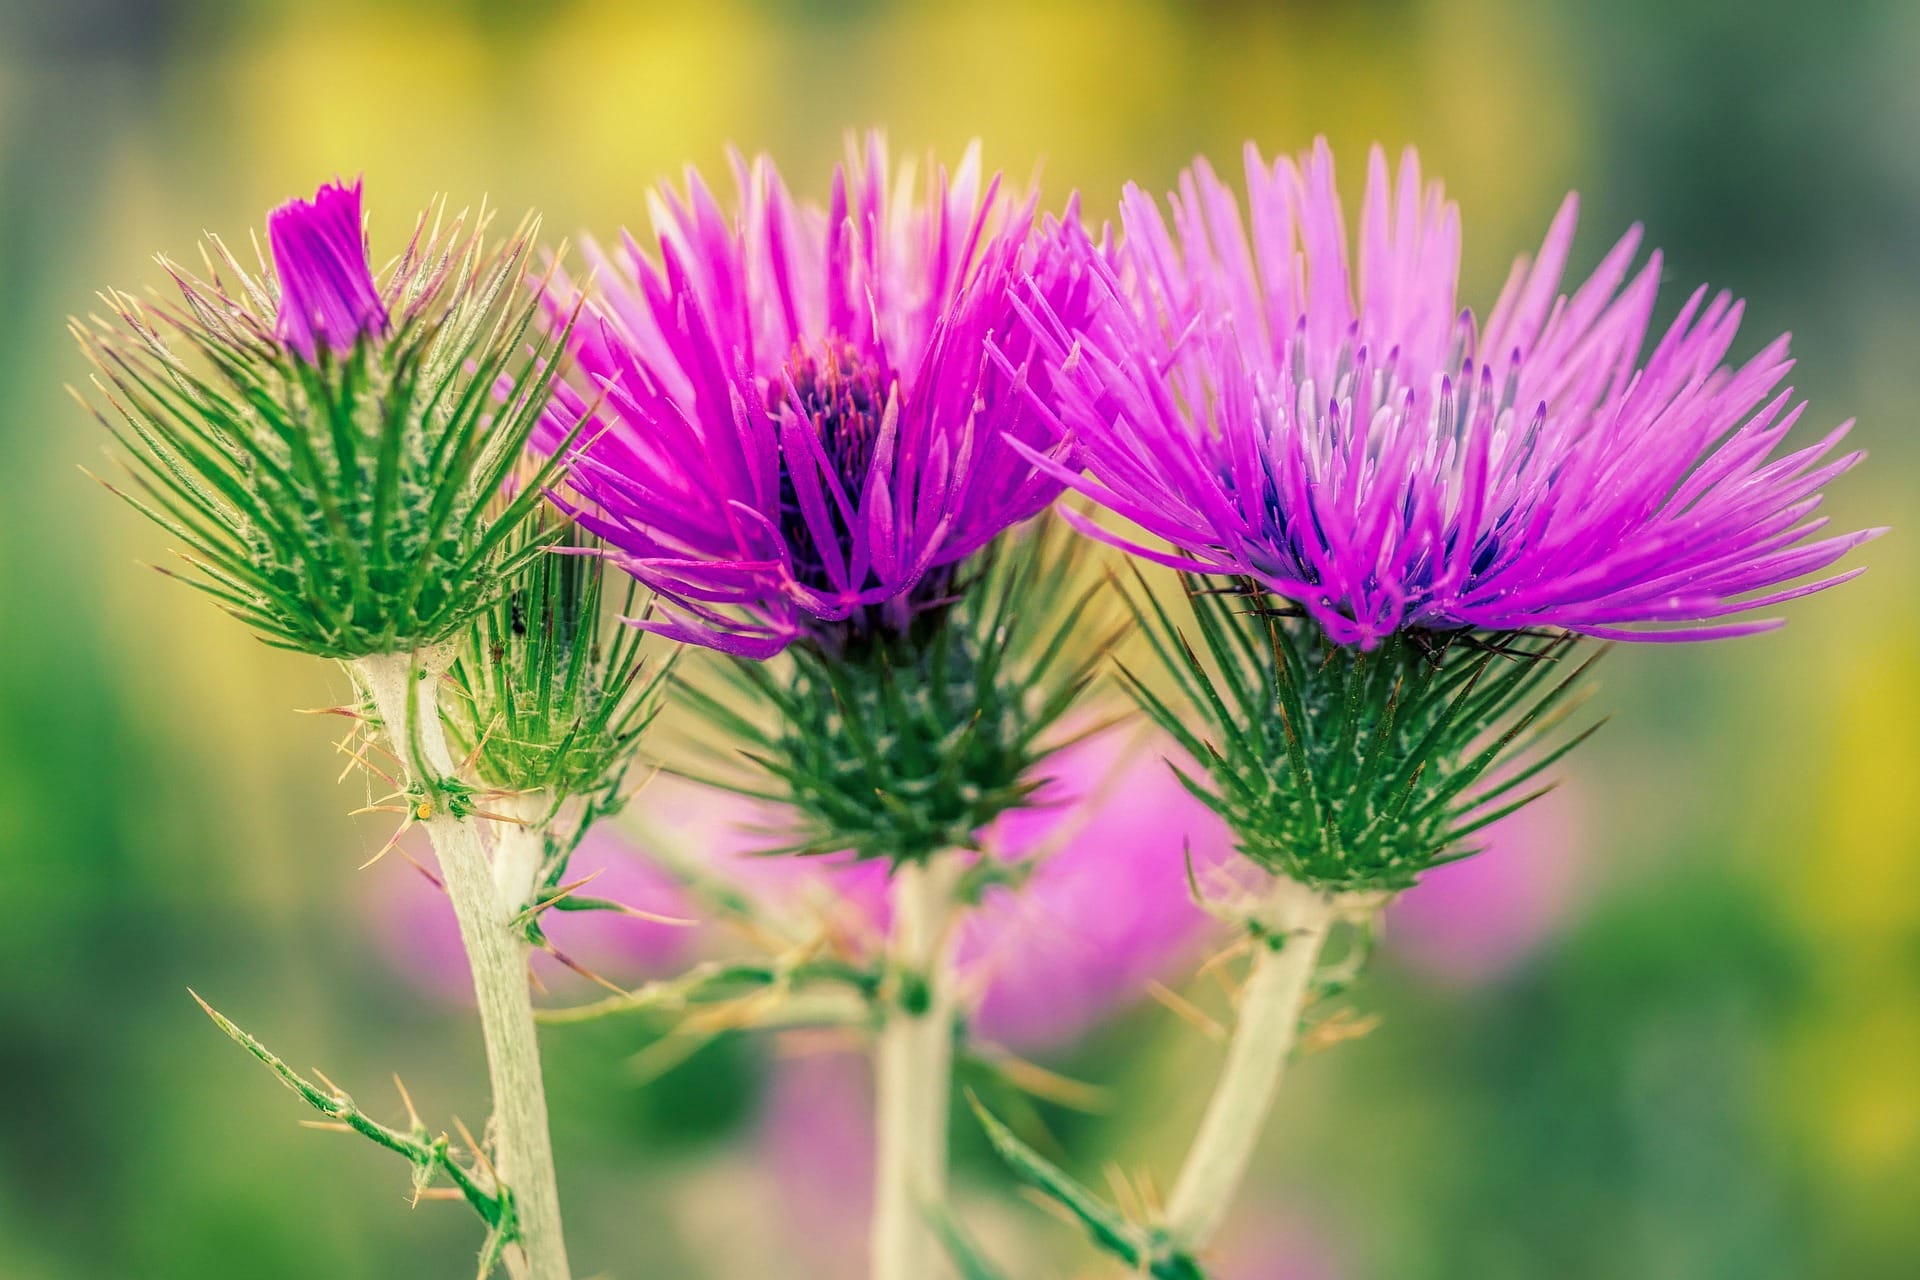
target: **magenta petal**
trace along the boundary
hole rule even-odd
[[[1014,315],[1022,305],[1077,319],[1087,293],[1078,262],[1033,228],[1033,207],[982,176],[973,151],[952,175],[935,164],[918,193],[897,182],[879,136],[856,142],[832,181],[827,208],[794,199],[770,160],[733,158],[736,198],[725,207],[693,173],[684,194],[666,189],[653,204],[653,243],[627,236],[621,254],[599,255],[592,323],[575,326],[571,341],[584,385],[556,396],[542,440],[558,440],[588,416],[567,501],[595,514],[593,526],[633,566],[675,564],[646,581],[679,607],[670,635],[738,653],[769,653],[796,636],[860,622],[857,613],[902,619],[949,596],[958,563],[1050,504],[1063,487],[1015,447],[1058,451],[1059,424],[1034,408],[1038,392],[1022,369],[1035,363],[1036,335]],[[562,282],[546,310],[568,315],[577,294]]]
[[[311,363],[317,360],[319,347],[343,353],[363,337],[385,334],[390,317],[373,278],[364,236],[361,208],[361,181],[349,187],[337,182],[320,186],[312,200],[293,199],[269,213],[268,238],[281,291],[274,335]]]
[[[1104,534],[1129,552],[1190,570],[1254,578],[1305,607],[1339,644],[1373,645],[1400,627],[1503,630],[1551,626],[1608,638],[1689,641],[1764,629],[1761,622],[1697,625],[1838,585],[1846,573],[1815,577],[1861,537],[1822,538],[1809,504],[1859,457],[1830,454],[1842,431],[1795,453],[1784,442],[1800,410],[1780,386],[1789,366],[1783,338],[1735,369],[1725,365],[1743,310],[1731,296],[1698,290],[1662,332],[1651,331],[1660,259],[1632,271],[1640,233],[1630,230],[1584,284],[1566,281],[1578,203],[1565,201],[1535,258],[1518,261],[1483,327],[1458,302],[1459,214],[1408,152],[1396,175],[1378,150],[1370,157],[1355,245],[1333,179],[1332,152],[1320,141],[1308,156],[1268,163],[1248,149],[1246,204],[1201,160],[1183,176],[1163,210],[1135,188],[1122,199],[1123,244],[1110,251],[1069,228],[1061,238],[1099,287],[1078,324],[1029,298],[1015,312],[1030,330],[1059,430],[1077,441],[1088,475],[1042,469],[1173,547],[1168,554]]]

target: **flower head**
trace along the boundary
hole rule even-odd
[[[361,212],[361,181],[349,187],[337,182],[320,186],[312,200],[292,199],[273,211],[268,218],[269,243],[280,290],[274,334],[309,362],[317,360],[319,347],[346,352],[362,337],[384,335],[389,325],[389,313],[375,282],[368,256]]]
[[[108,292],[111,318],[73,328],[99,370],[96,382],[109,407],[99,415],[129,454],[132,486],[123,496],[177,539],[194,583],[273,645],[343,660],[440,644],[502,595],[517,570],[545,550],[513,532],[541,510],[559,463],[529,470],[534,482],[512,486],[556,373],[557,335],[527,347],[540,300],[513,286],[524,276],[538,222],[529,219],[506,244],[488,249],[480,219],[428,210],[402,253],[378,277],[369,269],[357,184],[322,186],[311,201],[292,200],[267,219],[271,258],[247,267],[216,237],[207,244],[207,279],[163,259],[180,291],[180,306]]]
[[[1535,259],[1521,259],[1484,322],[1456,302],[1459,216],[1408,151],[1395,181],[1374,149],[1353,256],[1325,142],[1299,163],[1246,151],[1248,210],[1202,160],[1183,175],[1166,216],[1136,187],[1122,200],[1123,245],[1111,256],[1082,245],[1106,299],[1093,322],[1077,327],[1030,305],[1060,367],[1061,425],[1083,437],[1090,478],[1047,463],[1058,476],[1175,548],[1161,553],[1081,523],[1099,536],[1188,571],[1244,577],[1306,609],[1336,643],[1372,647],[1395,631],[1504,631],[1543,626],[1614,639],[1686,640],[1766,630],[1772,620],[1713,621],[1831,586],[1852,572],[1794,586],[1879,531],[1825,535],[1819,490],[1861,456],[1835,453],[1847,426],[1796,452],[1778,453],[1802,409],[1780,385],[1790,366],[1784,336],[1735,368],[1724,365],[1742,313],[1738,301],[1699,289],[1646,351],[1661,264],[1658,254],[1631,274],[1639,233],[1631,230],[1578,289],[1561,291],[1577,204],[1568,197]]]
[[[657,253],[626,237],[612,254],[588,249],[600,276],[571,346],[589,386],[559,393],[549,413],[549,445],[585,422],[570,483],[584,524],[614,547],[622,564],[678,606],[655,630],[746,656],[766,657],[805,633],[831,647],[850,634],[902,630],[952,599],[957,567],[1007,528],[1045,509],[1061,487],[1010,446],[1010,437],[1056,458],[1055,434],[1023,392],[1030,341],[1011,306],[1010,284],[1023,273],[1063,312],[1086,285],[1029,235],[1034,210],[982,175],[973,149],[954,173],[934,166],[918,196],[875,134],[836,171],[826,210],[794,199],[769,159],[734,160],[737,201],[725,212],[695,172],[683,193],[663,189],[651,204]],[[578,296],[563,286],[552,297],[563,309]]]

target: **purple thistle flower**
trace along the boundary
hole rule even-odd
[[[337,181],[320,187],[311,201],[294,198],[272,211],[268,219],[269,244],[280,289],[274,336],[312,364],[322,346],[334,351],[348,351],[361,337],[382,335],[388,330],[389,316],[372,274],[361,212],[362,183],[357,179],[351,188]]]
[[[1069,455],[1023,391],[1031,339],[1011,306],[1011,282],[1028,277],[1057,310],[1072,311],[1067,265],[1051,238],[1029,239],[1035,208],[982,177],[976,148],[952,174],[933,166],[921,198],[892,170],[877,132],[836,171],[826,211],[793,199],[769,158],[732,158],[738,199],[727,213],[692,170],[684,195],[664,188],[651,203],[657,259],[626,234],[613,254],[587,247],[599,277],[570,345],[589,386],[557,395],[542,438],[550,449],[585,422],[570,482],[582,522],[612,545],[621,564],[678,606],[652,630],[752,658],[770,656],[801,634],[903,628],[916,614],[950,600],[957,566],[1009,527],[1043,511],[1061,489],[1011,446],[1017,440],[1064,464]],[[577,293],[563,283],[550,295],[557,314],[568,312]],[[991,338],[1003,359],[987,358]]]
[[[1372,150],[1355,262],[1324,139],[1299,164],[1246,151],[1249,214],[1203,159],[1183,175],[1166,217],[1138,187],[1123,195],[1121,247],[1106,252],[1077,237],[1103,300],[1092,322],[1076,325],[1035,296],[1022,303],[1058,366],[1058,428],[1083,440],[1089,477],[1040,458],[1054,476],[1175,547],[1161,553],[1069,513],[1081,529],[1149,559],[1197,573],[1242,575],[1304,607],[1336,643],[1370,648],[1399,629],[1509,631],[1542,625],[1609,639],[1692,640],[1769,630],[1776,620],[1712,621],[1834,586],[1860,569],[1795,586],[1882,530],[1821,536],[1820,489],[1862,456],[1833,453],[1851,423],[1798,451],[1775,456],[1803,409],[1780,384],[1790,367],[1784,336],[1738,367],[1724,366],[1743,308],[1727,295],[1697,290],[1643,359],[1662,261],[1657,254],[1630,277],[1640,230],[1630,231],[1570,296],[1560,291],[1577,208],[1569,195],[1535,260],[1520,259],[1484,324],[1455,302],[1461,238],[1457,213],[1407,151],[1396,183],[1381,149]]]

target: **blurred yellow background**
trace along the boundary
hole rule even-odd
[[[1920,1270],[1920,688],[1920,564],[1912,549],[1920,364],[1920,8],[1885,0],[1823,6],[1791,0],[1354,0],[1027,3],[605,2],[7,0],[0,7],[0,930],[0,1274],[14,1280],[468,1276],[476,1232],[455,1206],[405,1207],[405,1170],[374,1150],[295,1127],[296,1103],[209,1027],[185,995],[190,983],[269,1041],[374,1100],[395,1070],[442,1115],[483,1111],[479,1046],[467,1019],[399,980],[374,942],[364,858],[386,838],[380,819],[350,820],[326,724],[291,713],[346,696],[339,672],[263,648],[201,601],[134,563],[163,556],[162,538],[86,481],[106,438],[62,390],[86,374],[62,327],[101,287],[158,285],[152,253],[190,254],[203,228],[240,238],[273,204],[336,174],[365,174],[375,245],[392,245],[432,194],[543,211],[552,237],[644,223],[648,187],[691,162],[719,179],[726,144],[775,153],[797,189],[820,190],[847,128],[883,124],[901,152],[983,141],[989,165],[1043,182],[1049,209],[1076,188],[1098,219],[1128,179],[1162,190],[1196,151],[1232,167],[1246,137],[1274,153],[1329,135],[1352,190],[1366,143],[1415,144],[1463,207],[1467,297],[1482,307],[1569,187],[1586,198],[1576,264],[1590,264],[1636,219],[1667,254],[1667,313],[1702,279],[1750,299],[1741,355],[1791,327],[1812,430],[1854,415],[1872,458],[1832,492],[1836,523],[1897,526],[1858,557],[1873,569],[1844,590],[1795,605],[1784,632],[1723,646],[1618,650],[1602,667],[1610,727],[1574,760],[1592,865],[1578,909],[1538,956],[1491,982],[1437,989],[1412,966],[1383,964],[1359,994],[1384,1027],[1302,1069],[1276,1123],[1255,1208],[1289,1224],[1268,1256],[1222,1280],[1905,1277]],[[778,1188],[755,1171],[755,1123],[771,1078],[762,1045],[727,1040],[643,1091],[622,1070],[645,1027],[550,1032],[559,1155],[581,1276],[785,1277]],[[1079,1171],[1168,1169],[1216,1058],[1184,1024],[1149,1005],[1052,1063],[1117,1090],[1109,1111],[1055,1124]],[[960,1147],[962,1184],[1003,1198],[994,1230],[1027,1238],[1032,1276],[1097,1274],[1058,1226],[1016,1204],[976,1139]]]

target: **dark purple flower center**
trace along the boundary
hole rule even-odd
[[[819,455],[808,444],[782,445],[779,519],[797,583],[816,591],[836,595],[842,589],[827,565],[845,564],[852,575],[856,549],[868,535],[858,519],[894,382],[884,363],[839,340],[830,340],[815,353],[796,349],[778,380],[770,382],[766,392],[769,411],[777,416],[791,410],[808,424]],[[838,621],[819,620],[810,628],[817,643],[843,657],[873,650],[875,645],[925,634],[927,627],[937,627],[956,591],[955,566],[934,566],[898,595],[859,607]],[[820,509],[809,519],[794,475],[806,476],[820,492]],[[868,589],[874,582],[871,567],[844,585],[853,592]],[[836,556],[821,545],[830,536]],[[832,491],[836,482],[846,505]]]
[[[788,406],[807,421],[850,510],[857,510],[871,469],[886,402],[886,378],[879,364],[840,342],[830,341],[817,356],[796,350],[780,380],[768,388],[769,410],[777,415]],[[780,482],[780,525],[792,555],[795,576],[803,585],[823,591],[834,587],[814,523],[805,514],[793,476],[796,469],[804,469],[817,478],[830,529],[844,563],[856,539],[847,515],[813,456],[790,457],[783,448]]]

